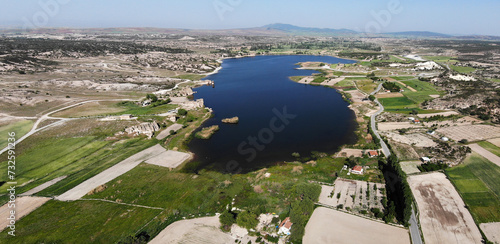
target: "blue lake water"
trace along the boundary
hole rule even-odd
[[[296,63],[309,61],[331,63],[354,63],[354,61],[325,56],[260,56],[251,58],[227,59],[222,63],[223,70],[206,78],[215,81],[215,88],[204,86],[195,89],[195,99],[203,98],[206,106],[214,109],[214,116],[202,126],[220,125],[220,129],[210,140],[193,139],[189,144],[190,150],[195,153],[195,158],[190,166],[196,170],[209,169],[233,173],[246,172],[281,162],[295,160],[291,153],[298,152],[302,158],[310,156],[312,151],[332,153],[338,150],[341,145],[355,143],[356,137],[354,132],[357,126],[354,112],[348,108],[348,104],[334,88],[299,84],[292,81],[287,77],[311,75],[318,72],[309,70],[297,70]],[[221,119],[238,116],[241,121],[237,124],[222,124]]]

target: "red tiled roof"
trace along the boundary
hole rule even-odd
[[[368,154],[370,156],[378,156],[379,155],[377,151],[369,151]]]
[[[285,218],[279,226],[280,228],[284,226],[285,228],[290,229],[293,224],[290,220],[290,218],[288,217],[286,218]]]
[[[353,171],[356,171],[361,172],[363,170],[362,166],[355,166],[353,169]]]

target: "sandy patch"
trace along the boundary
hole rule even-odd
[[[500,137],[500,127],[493,126],[487,125],[467,125],[463,126],[457,126],[441,128],[436,131],[456,141],[459,141],[463,139],[467,139],[469,141],[480,141]]]
[[[428,95],[432,98],[438,98],[441,96],[439,95]]]
[[[405,96],[401,93],[381,93],[383,94],[378,94],[377,93],[376,98],[390,98],[399,97],[403,97]]]
[[[481,229],[484,233],[488,239],[488,240],[497,244],[500,244],[500,222],[497,222],[493,223],[481,223],[480,226]]]
[[[157,236],[153,240],[148,243],[150,244],[168,244],[179,243],[207,244],[234,243],[235,239],[221,231],[218,217],[206,217],[194,219],[177,221],[166,228]]]
[[[398,142],[419,147],[432,147],[437,145],[433,140],[420,133],[408,134],[401,135],[398,133],[388,132],[384,132],[388,137],[397,142]]]
[[[366,100],[366,96],[358,90],[353,90],[351,91],[346,91],[347,94],[348,92],[351,96],[351,101],[355,103],[368,103],[371,101],[367,100]],[[365,100],[363,100],[364,98]]]
[[[172,169],[177,167],[187,160],[191,158],[191,156],[189,153],[185,153],[176,151],[169,150],[158,155],[145,161],[145,163],[151,164],[163,167],[172,168]]]
[[[357,157],[362,157],[365,150],[357,149],[348,149],[344,148],[338,153],[337,153],[336,157],[348,157],[352,156]]]
[[[62,176],[49,181],[44,183],[24,193],[20,194],[20,196],[29,196],[37,193],[49,187],[66,178],[68,176]]]
[[[305,77],[303,78],[299,81],[298,82],[298,83],[305,84],[310,84],[314,79],[314,77],[310,76],[309,77]]]
[[[161,140],[165,138],[170,135],[170,131],[172,130],[176,132],[181,129],[182,129],[183,125],[179,124],[174,124],[170,126],[166,128],[166,129],[159,133],[157,137],[155,137],[159,140]]]
[[[136,154],[111,167],[97,175],[83,182],[77,186],[71,189],[59,196],[54,199],[62,201],[72,201],[77,200],[84,196],[91,191],[96,188],[124,174],[132,169],[141,163],[149,159],[166,152],[166,149],[159,145],[155,145]]]
[[[333,243],[338,244],[366,243],[377,244],[395,243],[402,244],[409,244],[410,240],[408,230],[401,228],[392,226],[379,222],[373,221],[330,209],[317,207],[306,226],[305,233],[303,240],[304,244],[329,244]]]
[[[404,162],[400,162],[402,169],[406,174],[409,174],[420,173],[420,170],[416,167],[419,166],[423,163],[420,161],[406,161]]]
[[[422,126],[417,124],[413,124],[409,122],[380,122],[382,123],[378,123],[378,130],[383,131],[397,130],[401,129],[412,128],[422,128]]]
[[[477,144],[471,144],[469,145],[468,145],[473,151],[479,154],[491,162],[497,164],[500,168],[500,157],[494,154],[482,147]]]
[[[50,198],[38,197],[32,197],[26,196],[17,198],[15,203],[16,221],[27,215],[41,206],[45,203],[50,200]],[[8,203],[0,207],[0,231],[4,230],[8,226],[9,222],[10,211],[14,209],[9,208]]]
[[[454,115],[458,115],[460,114],[454,111],[449,111],[447,112],[437,113],[423,114],[419,114],[418,117],[422,118],[426,118],[438,115],[441,115],[445,117],[447,116]]]
[[[465,207],[465,204],[454,187],[444,174],[440,173],[432,173],[430,174],[411,176],[407,178],[416,200],[419,209],[421,226],[426,243],[481,243],[482,237],[471,215]]]

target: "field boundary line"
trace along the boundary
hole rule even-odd
[[[162,210],[166,210],[165,208],[155,207],[148,206],[142,205],[133,204],[125,203],[121,203],[114,201],[102,199],[79,199],[75,201],[98,201],[112,203],[116,204],[129,206],[136,207],[151,209]]]

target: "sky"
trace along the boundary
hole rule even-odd
[[[284,23],[298,26],[339,29],[344,28],[364,32],[375,32],[379,33],[405,31],[429,31],[447,34],[464,34],[495,35],[500,36],[500,0],[440,0],[434,1],[426,0],[310,0],[157,0],[0,0],[0,28],[25,27],[33,28],[40,27],[102,28],[107,27],[147,27],[201,29],[221,29],[258,27],[274,23]]]

